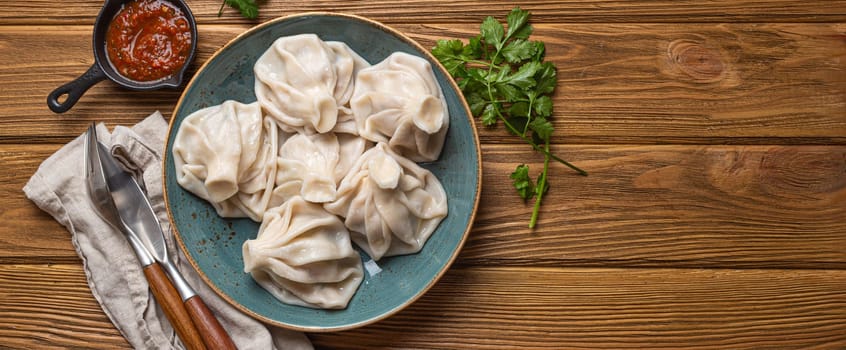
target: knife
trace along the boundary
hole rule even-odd
[[[187,282],[171,261],[165,246],[164,236],[156,216],[148,199],[134,178],[120,168],[116,161],[103,145],[98,142],[97,155],[101,163],[107,187],[114,202],[120,222],[136,235],[138,239],[168,276],[173,284],[193,324],[198,330],[203,343],[210,349],[236,349],[234,343],[202,299]]]
[[[98,141],[93,123],[87,131],[84,144],[84,159],[88,190],[100,215],[109,223],[116,226],[119,230],[125,234],[130,245],[136,255],[153,294],[176,332],[186,347],[192,350],[206,350],[199,332],[191,320],[190,316],[181,301],[180,296],[150,252],[145,248],[139,236],[121,220],[113,199],[111,195],[104,170],[104,165],[101,160],[105,150]]]

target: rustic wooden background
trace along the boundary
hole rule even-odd
[[[552,167],[551,190],[534,233],[525,228],[531,209],[512,193],[508,177],[515,165],[528,161],[536,168],[543,160],[500,129],[479,128],[484,159],[482,200],[473,230],[455,265],[431,291],[403,312],[375,325],[341,333],[309,335],[318,348],[441,348],[493,349],[539,348],[846,349],[846,1],[814,0],[678,0],[516,1],[266,1],[258,21],[244,20],[229,8],[218,18],[219,0],[189,0],[200,25],[200,48],[195,68],[234,36],[267,19],[307,11],[337,11],[365,16],[397,28],[430,48],[438,38],[465,38],[474,34],[485,15],[503,17],[516,3],[532,12],[537,38],[547,42],[548,56],[559,68],[559,84],[555,97],[555,152],[590,172],[590,177],[580,177],[558,165]],[[44,99],[51,90],[83,73],[93,61],[90,34],[102,1],[31,1],[4,5],[0,12],[0,275],[0,348],[34,349],[75,347],[116,348],[128,346],[92,298],[67,231],[23,197],[22,187],[43,159],[86,129],[91,121],[105,121],[109,126],[134,124],[157,108],[169,117],[180,91],[129,92],[106,81],[92,88],[70,112],[58,116],[47,109]]]

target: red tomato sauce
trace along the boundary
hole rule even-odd
[[[186,62],[193,40],[189,23],[182,11],[167,1],[161,0],[134,0],[127,2],[111,22],[106,34],[106,47],[110,63],[124,77],[137,81],[153,81],[167,78],[179,71]]]

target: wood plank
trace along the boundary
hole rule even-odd
[[[832,349],[846,346],[846,297],[841,293],[846,281],[845,271],[721,270],[687,270],[535,269],[477,268],[473,269],[453,269],[430,291],[406,311],[373,326],[347,332],[311,335],[318,347],[356,349],[390,348],[545,349],[660,349],[678,349],[801,348]]]
[[[542,167],[540,157],[528,158],[524,149],[486,145],[482,147],[484,161],[482,198],[473,231],[461,255],[462,264],[481,264],[490,259],[495,264],[524,264],[558,266],[563,264],[641,266],[822,267],[837,268],[846,267],[846,200],[846,146],[571,146],[554,148],[556,153],[587,170],[591,175],[582,178],[560,165],[552,167],[548,194],[535,232],[526,229],[533,202],[525,204],[515,194],[508,176],[517,164],[528,163],[536,177]]]
[[[618,349],[660,348],[689,349],[789,348],[832,349],[846,347],[846,296],[842,292],[846,285],[846,271],[820,270],[749,270],[521,268],[453,268],[426,294],[407,309],[379,323],[347,332],[309,335],[318,348],[371,349],[377,348],[462,349],[566,348],[571,349],[611,348]],[[124,341],[101,312],[84,283],[84,275],[78,265],[0,265],[0,343],[13,348],[51,348],[81,346],[101,349],[127,346]]]
[[[538,38],[547,42],[548,58],[558,65],[559,86],[554,98],[555,112],[554,125],[559,131],[555,143],[738,143],[781,143],[780,138],[787,138],[786,143],[846,143],[846,74],[841,61],[846,58],[846,26],[839,24],[768,24],[764,25],[706,24],[589,25],[583,24],[537,25]],[[157,109],[169,115],[179,96],[179,91],[132,92],[119,89],[112,82],[103,82],[92,88],[70,112],[58,116],[47,109],[45,99],[49,92],[85,71],[92,62],[88,26],[56,27],[0,26],[0,61],[9,62],[0,69],[0,143],[66,143],[91,121],[107,119],[116,123],[131,124]],[[473,25],[397,25],[428,48],[439,38],[466,37],[476,30]],[[195,68],[226,42],[246,29],[246,25],[202,27],[201,47]],[[484,143],[514,143],[520,140],[505,135],[504,131],[479,128]]]
[[[846,346],[846,297],[842,293],[846,278],[844,271],[722,270],[687,270],[535,269],[478,268],[474,269],[453,269],[429,292],[407,310],[381,323],[349,332],[311,335],[318,347],[357,349],[389,348],[546,349],[657,349],[661,348],[676,349],[698,348],[719,349],[803,348],[832,349]]]
[[[0,210],[0,220],[9,224],[0,229],[0,245],[5,247],[0,254],[0,260],[7,262],[23,262],[38,256],[50,257],[49,262],[68,261],[79,262],[78,258],[70,240],[70,233],[49,215],[37,207],[25,197],[22,189],[31,176],[35,173],[40,163],[61,147],[59,145],[21,145],[12,147],[0,147],[0,168],[4,169],[0,176],[0,200],[3,204]]]
[[[18,349],[29,349],[96,348],[101,349],[128,348],[126,341],[104,313],[89,289],[81,265],[40,264],[36,265],[0,265],[0,336],[0,342],[3,348]]]
[[[721,0],[707,2],[691,0],[646,0],[642,1],[600,0],[588,2],[566,0],[540,2],[524,0],[505,2],[494,2],[474,0],[464,0],[408,1],[398,7],[395,1],[375,0],[346,2],[326,1],[267,1],[262,3],[259,19],[253,21],[242,18],[234,9],[226,8],[222,16],[218,17],[221,1],[193,1],[188,3],[199,23],[258,23],[281,16],[313,11],[328,11],[354,14],[393,24],[438,22],[479,23],[487,15],[503,17],[513,6],[520,6],[533,12],[535,22],[565,23],[648,22],[685,23],[700,22],[843,22],[846,18],[846,0],[816,0],[799,2],[790,0],[749,0],[743,1]],[[44,0],[34,0],[21,3],[14,11],[0,12],[0,24],[92,24],[100,9],[102,2],[92,1],[79,2],[73,6],[61,7],[62,16],[56,16],[57,6],[55,2]]]
[[[464,265],[609,266],[689,266],[693,267],[846,268],[846,194],[846,146],[579,146],[557,147],[553,150],[589,171],[591,176],[581,177],[558,165],[551,167],[551,188],[540,216],[539,225],[533,233],[526,228],[532,208],[514,194],[508,176],[517,164],[527,162],[535,172],[539,171],[541,159],[531,155],[528,149],[501,145],[483,145],[484,162],[482,198],[474,227],[457,263]],[[0,150],[0,168],[13,169],[0,175],[0,218],[6,224],[0,228],[0,262],[20,262],[32,257],[48,257],[60,262],[76,258],[67,232],[24,198],[21,189],[41,161],[56,149],[56,145],[1,145]]]

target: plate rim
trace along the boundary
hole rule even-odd
[[[163,181],[163,198],[171,229],[181,251],[194,270],[207,286],[230,305],[251,317],[267,324],[302,332],[334,332],[348,330],[372,324],[388,318],[412,304],[429,291],[451,267],[465,244],[474,224],[480,199],[482,184],[482,166],[481,149],[477,126],[470,109],[457,83],[442,64],[424,47],[403,33],[380,22],[361,16],[352,14],[318,11],[320,12],[306,12],[278,17],[256,25],[237,35],[215,51],[196,71],[183,89],[177,102],[171,113],[164,145],[162,159],[162,177],[164,181],[167,170],[167,161],[172,158],[168,153],[177,112],[182,106],[186,93],[195,83],[197,78],[215,58],[232,45],[255,32],[278,23],[305,17],[335,17],[364,22],[392,35],[423,53],[434,69],[440,70],[460,98],[461,106],[465,111],[470,126],[476,153],[476,183],[472,209],[466,226],[460,240],[448,259],[438,273],[422,289],[409,299],[393,308],[377,316],[356,322],[337,326],[303,326],[284,322],[266,317],[245,307],[221,290],[203,271],[190,253],[176,225],[168,196],[167,182]]]

